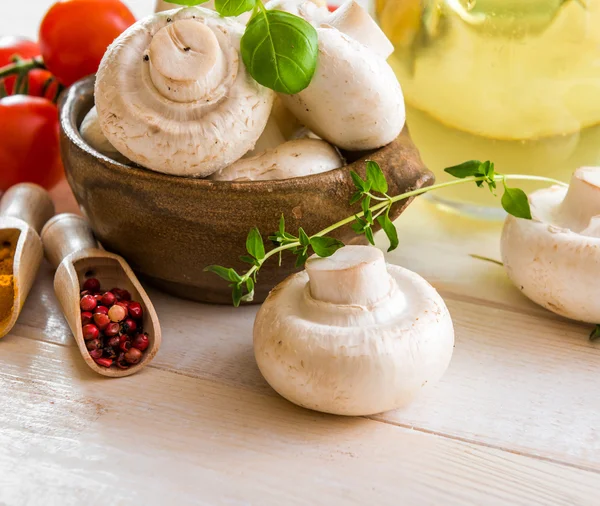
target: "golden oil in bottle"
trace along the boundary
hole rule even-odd
[[[442,169],[470,159],[493,160],[498,172],[542,175],[568,181],[573,170],[581,165],[598,165],[600,161],[600,17],[600,0],[377,0],[375,7],[380,25],[396,49],[390,61],[402,85],[407,105],[407,121],[410,132],[425,162],[436,174],[439,182],[449,178]],[[440,191],[437,197],[450,206],[480,215],[499,215],[491,206],[499,203],[484,189],[478,191],[469,185]],[[526,191],[534,188],[521,185]]]

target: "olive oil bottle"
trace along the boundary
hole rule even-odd
[[[390,61],[402,85],[407,105],[407,121],[410,132],[425,162],[436,174],[439,182],[446,179],[442,168],[471,159],[493,160],[499,172],[537,174],[568,181],[573,170],[581,165],[600,165],[600,0],[376,0],[375,8],[380,25],[396,49]],[[438,194],[435,198],[441,204],[482,217],[501,216],[497,200],[485,191],[461,186]]]

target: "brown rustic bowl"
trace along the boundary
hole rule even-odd
[[[61,149],[68,181],[96,236],[106,249],[122,255],[143,279],[173,295],[204,302],[231,304],[231,293],[227,283],[213,274],[202,271],[205,267],[212,264],[234,267],[241,273],[248,267],[238,259],[245,253],[245,239],[250,228],[256,225],[265,237],[276,230],[281,214],[285,214],[287,229],[294,233],[302,226],[310,235],[357,212],[359,205],[350,206],[349,201],[355,189],[349,173],[351,169],[363,175],[365,170],[364,157],[342,168],[321,174],[279,181],[231,182],[175,177],[121,164],[102,156],[86,144],[77,130],[85,115],[93,105],[93,78],[87,78],[72,86],[64,95],[61,105]],[[424,166],[407,132],[403,132],[394,142],[368,155],[369,159],[377,161],[386,175],[391,196],[432,183],[435,177]],[[285,256],[281,268],[276,260],[266,263],[260,272],[254,302],[261,302],[275,285],[295,270],[293,255]],[[365,237],[357,235],[347,226],[330,234],[346,243],[365,243]],[[392,208],[391,218],[396,219],[410,202],[403,201]]]

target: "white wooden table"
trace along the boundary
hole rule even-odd
[[[53,294],[51,269],[44,264],[17,326],[0,343],[0,505],[182,505],[193,504],[258,505],[333,504],[380,505],[599,505],[600,497],[600,345],[588,342],[589,327],[563,320],[530,303],[510,285],[501,267],[470,258],[470,252],[497,258],[500,227],[439,213],[428,204],[419,200],[399,219],[401,247],[387,259],[419,272],[441,291],[453,316],[456,329],[455,355],[445,378],[406,409],[366,418],[333,417],[298,408],[278,396],[262,379],[252,356],[251,330],[256,308],[211,307],[177,299],[149,289],[163,326],[163,345],[152,365],[133,377],[110,380],[95,375],[82,361]],[[17,3],[1,7],[0,33],[16,27],[30,31],[37,18],[26,18]],[[42,10],[27,4],[27,16]],[[138,1],[137,15],[145,11]]]

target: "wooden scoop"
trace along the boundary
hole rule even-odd
[[[0,321],[0,338],[8,334],[15,324],[36,277],[40,265],[43,258],[43,247],[40,239],[39,232],[47,221],[54,215],[54,205],[48,192],[38,185],[26,183],[13,186],[5,192],[0,202],[0,255],[16,245],[12,267],[9,271],[0,273],[0,296],[9,298],[12,307],[8,316]]]
[[[57,268],[54,281],[54,289],[83,358],[89,367],[101,375],[112,377],[122,377],[136,373],[153,359],[161,345],[161,332],[158,318],[149,298],[130,267],[122,257],[105,251],[100,248],[86,220],[74,214],[59,214],[49,221],[44,228],[41,235],[47,259]],[[89,355],[82,331],[80,303],[80,291],[86,279],[91,277],[99,279],[102,288],[108,291],[114,287],[129,290],[133,300],[139,301],[144,311],[143,327],[149,338],[149,346],[144,352],[142,360],[137,365],[132,365],[127,369],[120,369],[114,366],[108,368],[100,366]]]

